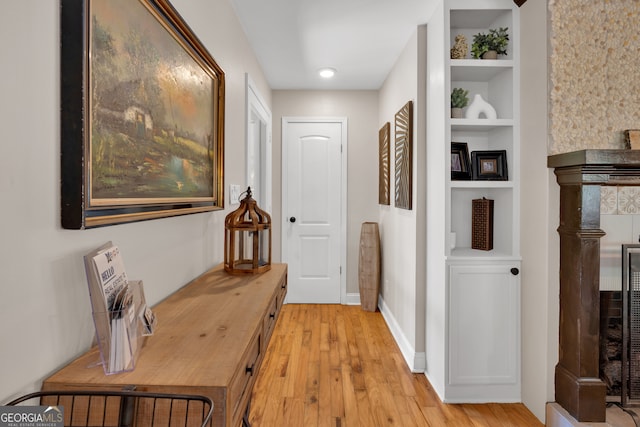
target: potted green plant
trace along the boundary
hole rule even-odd
[[[506,55],[509,38],[507,27],[496,29],[490,29],[488,33],[479,33],[474,36],[471,50],[473,58],[492,59],[496,59],[498,54]]]
[[[464,90],[463,88],[453,88],[451,95],[451,118],[462,118],[462,109],[467,106],[469,101],[468,94],[468,90]]]

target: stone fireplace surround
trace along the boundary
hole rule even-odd
[[[579,422],[606,422],[606,386],[599,376],[599,354],[600,300],[599,274],[600,264],[600,239],[605,233],[600,228],[600,208],[601,186],[640,186],[640,151],[630,150],[607,150],[590,149],[548,156],[548,167],[553,168],[560,186],[560,220],[558,230],[560,237],[560,310],[559,333],[559,360],[555,370],[555,401]]]

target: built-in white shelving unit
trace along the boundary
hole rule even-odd
[[[443,226],[441,258],[435,255],[432,247],[428,248],[429,256],[441,259],[441,264],[428,261],[427,322],[427,346],[438,341],[433,338],[443,333],[445,351],[442,369],[438,368],[439,357],[427,347],[427,367],[431,362],[436,367],[426,372],[440,396],[447,402],[521,402],[520,299],[520,128],[519,11],[512,0],[444,0],[443,20],[444,61],[440,60],[444,74],[444,97],[441,101],[446,113],[441,124],[430,114],[428,126],[443,126],[442,132],[433,128],[427,139],[444,134],[444,150],[429,150],[427,164],[443,171],[444,192],[432,183],[427,202],[430,215],[436,215],[436,219],[428,219],[426,232],[437,240]],[[507,161],[507,181],[451,180],[451,142],[464,142],[470,151],[505,150]],[[472,249],[472,200],[484,198],[494,200],[493,249],[488,251]],[[498,118],[450,118],[450,96],[452,89],[459,87],[469,90],[470,103],[477,93],[495,108]],[[470,52],[474,34],[507,26],[510,38],[506,56],[502,55],[495,60],[472,59]],[[442,315],[445,325],[443,331],[430,324],[429,306],[438,295],[443,295],[446,307]],[[470,48],[466,59],[450,59],[450,50],[457,34],[464,34]],[[444,214],[441,221],[433,210],[437,205]],[[437,278],[445,279],[441,293]],[[428,96],[439,93],[432,86]],[[444,162],[444,171],[438,163]],[[438,72],[431,67],[429,73]]]

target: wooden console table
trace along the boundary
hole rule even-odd
[[[44,381],[42,390],[64,390],[91,389],[116,390],[134,386],[139,391],[197,394],[211,397],[214,402],[213,426],[238,427],[247,411],[254,382],[287,291],[287,264],[274,264],[270,271],[257,275],[232,276],[228,274],[219,266],[205,273],[177,291],[153,308],[158,320],[158,327],[154,335],[146,338],[133,371],[107,376],[99,364],[100,356],[96,346]]]

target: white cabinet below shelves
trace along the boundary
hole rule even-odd
[[[449,332],[447,400],[452,402],[459,401],[519,401],[520,397],[520,296],[519,261],[501,263],[473,264],[450,264],[449,269],[448,312]]]

